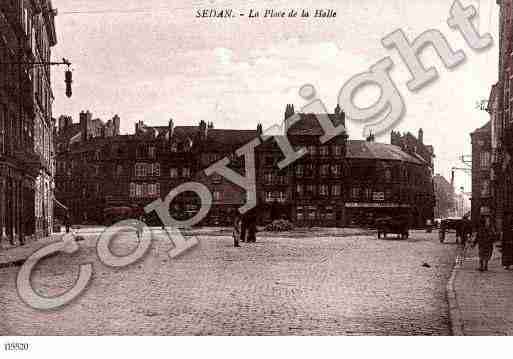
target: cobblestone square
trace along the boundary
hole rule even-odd
[[[123,269],[112,269],[101,264],[95,253],[95,236],[88,236],[74,255],[61,255],[44,260],[33,275],[34,287],[44,295],[56,295],[72,285],[80,263],[92,262],[95,268],[92,283],[85,293],[70,305],[52,312],[39,312],[23,304],[17,296],[15,285],[17,268],[0,268],[0,334],[7,335],[367,335],[450,335],[450,328],[445,288],[454,262],[455,245],[438,243],[436,234],[414,231],[409,240],[377,240],[375,235],[340,237],[323,236],[298,238],[259,236],[257,243],[234,248],[230,236],[200,236],[200,245],[177,259],[169,259],[166,252],[173,246],[164,238],[156,238],[148,255],[138,263]],[[114,251],[119,254],[127,253],[135,247],[136,239],[127,237],[115,242]]]

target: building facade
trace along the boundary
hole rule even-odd
[[[436,202],[434,213],[435,218],[439,218],[441,219],[453,216],[455,215],[456,204],[454,187],[446,178],[439,174],[436,174],[433,179]]]
[[[108,136],[106,131],[99,131],[99,136],[89,135],[90,126],[85,126],[82,114],[80,124],[73,124],[69,117],[59,119],[57,166],[57,199],[71,208],[73,220],[77,222],[110,223],[115,216],[110,213],[127,211],[134,215],[143,213],[143,207],[158,198],[164,198],[171,190],[184,183],[192,181],[204,184],[212,193],[213,207],[201,224],[216,225],[230,225],[238,210],[246,203],[246,191],[217,173],[207,176],[204,170],[217,161],[228,158],[230,168],[243,175],[245,171],[245,157],[235,155],[238,149],[256,139],[261,143],[254,148],[258,222],[263,225],[277,219],[288,219],[299,226],[330,226],[371,225],[378,216],[397,215],[399,211],[410,214],[413,225],[423,226],[427,219],[433,219],[434,197],[432,179],[432,165],[411,147],[411,155],[397,145],[381,144],[370,141],[350,141],[344,132],[324,144],[319,141],[324,132],[319,121],[330,121],[333,126],[345,125],[345,113],[338,107],[329,115],[295,113],[293,105],[287,105],[283,128],[292,147],[306,149],[306,153],[293,163],[280,169],[279,163],[285,158],[275,138],[264,138],[261,124],[252,130],[217,129],[212,122],[201,121],[197,126],[175,126],[171,119],[167,126],[146,126],[142,121],[136,124],[134,134]],[[201,208],[199,198],[193,193],[183,193],[172,202],[170,209],[172,216],[182,220],[192,216]]]
[[[513,226],[513,164],[511,160],[513,155],[513,66],[513,0],[496,0],[500,8],[499,19],[499,58],[498,81],[491,89],[488,109],[490,116],[492,160],[490,176],[492,185],[493,208],[491,208],[498,232],[502,234],[505,228]]]
[[[57,43],[54,20],[56,13],[50,0],[5,0],[0,3],[0,26],[1,30],[0,45],[0,119],[0,215],[1,238],[4,242],[23,243],[27,237],[47,235],[51,231],[53,204],[54,169],[53,164],[53,132],[52,107],[53,97],[49,65],[34,65],[50,61],[51,49]]]
[[[492,124],[490,120],[485,125],[471,133],[472,153],[472,179],[471,218],[475,226],[481,218],[490,223],[494,217],[494,209],[495,205],[493,201],[491,177],[492,159],[492,142],[491,144]]]

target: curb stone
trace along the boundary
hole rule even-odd
[[[459,265],[455,264],[446,288],[449,308],[449,316],[451,327],[451,332],[453,336],[464,336],[463,324],[461,312],[460,308],[457,301],[455,287],[455,282],[457,274],[459,270]]]

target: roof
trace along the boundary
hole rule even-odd
[[[401,150],[398,146],[387,144],[374,142],[370,142],[363,140],[349,140],[347,143],[347,158],[352,159],[372,159],[391,160],[407,162],[423,165],[426,162],[418,159]]]
[[[59,143],[66,143],[76,135],[81,132],[80,129],[80,124],[78,123],[74,123],[76,124],[72,124],[66,128],[66,130],[61,133],[58,133],[57,136],[56,141]]]
[[[488,121],[486,124],[472,132],[471,135],[478,133],[484,133],[488,132],[491,133],[491,121]]]
[[[324,133],[320,124],[319,121],[325,121],[330,120],[334,126],[338,126],[341,122],[335,114],[314,114],[312,113],[308,114],[298,113],[300,120],[291,125],[287,132],[288,135],[307,135],[322,136]]]

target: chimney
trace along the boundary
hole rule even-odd
[[[287,119],[295,114],[294,106],[291,104],[287,104],[286,107],[285,113],[284,117],[286,121]]]
[[[213,122],[209,122],[208,125],[208,129],[213,129],[214,127],[214,126]]]
[[[66,116],[62,115],[61,115],[58,120],[58,132],[61,133],[66,130],[66,124],[67,126],[66,120]]]
[[[92,116],[91,112],[87,111],[87,112],[82,111],[79,116],[80,120],[80,122],[81,138],[83,142],[87,141],[91,136],[91,126]]]
[[[261,123],[260,122],[257,126],[257,136],[261,136],[263,133],[263,128]]]
[[[170,140],[173,136],[174,130],[174,122],[172,118],[170,120],[169,118],[168,127],[168,137]]]
[[[116,114],[113,118],[114,127],[114,131],[113,136],[119,136],[120,132],[120,117]]]
[[[205,121],[201,120],[199,124],[199,134],[200,140],[204,140],[207,138],[208,132],[207,125]]]
[[[140,132],[143,132],[145,126],[143,121],[139,120],[135,125],[135,134],[138,135],[142,133]]]
[[[367,138],[366,139],[367,142],[375,142],[375,135],[371,132]]]
[[[421,127],[418,132],[418,140],[420,144],[423,144],[423,131]]]

